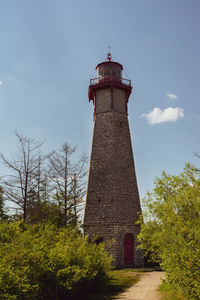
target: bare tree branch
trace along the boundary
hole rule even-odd
[[[85,169],[87,161],[87,157],[83,155],[77,163],[73,163],[72,157],[76,150],[76,147],[71,147],[68,143],[64,143],[60,151],[55,152],[49,159],[49,176],[52,184],[52,188],[55,192],[55,196],[61,208],[63,217],[63,225],[66,226],[73,222],[73,225],[77,225],[78,219],[78,205],[83,203],[83,197],[80,196],[81,193],[84,195],[81,191],[81,189],[85,191],[83,188],[83,183],[86,173]]]
[[[42,180],[46,173],[42,170],[43,164],[49,157],[50,159],[51,154],[43,155],[40,153],[40,149],[43,143],[44,142],[38,142],[31,138],[27,138],[17,132],[15,132],[17,139],[18,145],[17,143],[18,150],[16,154],[14,159],[8,160],[1,152],[0,156],[1,160],[10,172],[6,180],[5,175],[2,181],[2,184],[4,188],[4,193],[7,200],[15,204],[17,210],[18,208],[22,211],[24,220],[27,220],[28,216],[28,207],[30,206],[31,202],[40,200],[40,195],[42,188]]]

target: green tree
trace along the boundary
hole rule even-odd
[[[163,172],[161,178],[156,178],[155,182],[155,186],[152,193],[148,193],[144,201],[146,215],[144,216],[145,222],[141,218],[140,222],[141,226],[141,232],[138,237],[141,243],[141,247],[145,250],[146,254],[151,251],[151,258],[155,261],[159,261],[162,267],[166,272],[168,281],[182,291],[190,299],[200,299],[200,209],[200,172],[194,166],[187,164],[183,172],[179,176],[169,175]]]

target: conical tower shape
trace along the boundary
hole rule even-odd
[[[113,262],[114,266],[143,266],[143,256],[142,252],[137,250],[137,235],[140,229],[139,225],[134,224],[138,219],[138,215],[141,211],[139,196],[136,177],[134,163],[127,111],[128,100],[132,89],[130,80],[122,78],[122,65],[116,62],[112,61],[110,51],[106,61],[97,65],[97,78],[91,79],[89,89],[89,100],[93,100],[94,110],[94,127],[87,192],[84,221],[84,234],[89,236],[90,239],[96,239],[96,242],[105,242],[107,249],[113,256]]]

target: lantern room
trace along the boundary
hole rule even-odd
[[[93,100],[94,108],[94,113],[96,113],[96,107],[100,105],[100,101],[102,105],[101,112],[116,109],[118,110],[118,102],[120,102],[123,107],[122,111],[127,114],[127,105],[130,94],[132,90],[131,81],[127,79],[122,77],[123,66],[119,62],[112,61],[112,57],[109,50],[109,52],[107,55],[106,61],[99,63],[96,67],[97,73],[97,77],[90,79],[90,83],[88,97],[89,95],[89,101]],[[99,99],[97,102],[97,94]],[[100,90],[102,91],[100,96]],[[115,101],[116,105],[113,105]],[[119,99],[119,94],[120,96],[121,99]]]
[[[114,78],[118,79],[122,77],[122,72],[123,68],[122,65],[117,62],[110,61],[106,61],[97,65],[96,69],[97,71],[97,75],[98,77],[107,78]]]

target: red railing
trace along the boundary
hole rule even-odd
[[[131,80],[126,79],[124,78],[113,76],[111,77],[101,77],[90,79],[90,85],[95,85],[110,81],[118,82],[125,85],[130,86],[131,86]]]

